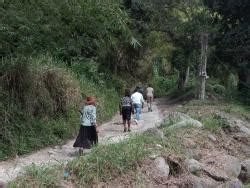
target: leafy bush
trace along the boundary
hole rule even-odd
[[[88,59],[87,58],[80,60],[72,63],[72,64],[70,68],[74,73],[76,73],[78,79],[83,81],[88,80],[97,85],[103,89],[107,88],[108,89],[112,89],[114,88],[119,94],[123,93],[127,85],[127,83],[118,76],[113,75],[112,73],[107,70],[103,70],[107,72],[103,72],[99,70],[100,68],[98,63],[92,59]]]
[[[213,85],[209,83],[206,83],[206,89],[205,87],[206,91],[207,92],[213,92]]]
[[[7,157],[24,154],[42,147],[64,141],[66,139],[74,135],[78,126],[77,125],[76,119],[70,119],[75,117],[75,113],[72,113],[71,109],[75,109],[80,99],[80,89],[79,84],[72,76],[70,72],[64,69],[56,67],[50,64],[51,59],[47,58],[46,64],[41,64],[40,62],[45,60],[45,57],[35,58],[25,58],[21,57],[16,59],[1,61],[1,69],[0,73],[1,77],[0,83],[2,88],[1,93],[1,105],[0,112],[1,116],[0,123],[0,137],[1,141],[0,144],[1,150],[0,155],[0,159],[6,159]]]
[[[0,80],[1,85],[0,96],[1,97],[0,104],[0,159],[4,159],[18,155],[25,154],[48,145],[57,144],[63,142],[67,139],[75,135],[79,128],[79,116],[77,111],[79,103],[82,97],[89,95],[94,95],[97,99],[97,111],[98,121],[102,122],[113,115],[117,110],[118,97],[117,93],[113,88],[109,88],[95,83],[85,77],[77,81],[78,76],[70,70],[62,67],[55,66],[59,61],[48,56],[42,56],[34,58],[26,58],[20,57],[16,59],[1,61]]]
[[[219,84],[215,84],[214,86],[213,84],[213,91],[218,94],[223,95],[225,95],[225,92],[226,90],[224,86]]]
[[[98,56],[99,51],[106,51],[110,49],[107,45],[115,46],[117,41],[121,40],[124,42],[128,42],[130,37],[130,33],[127,25],[128,21],[128,17],[127,12],[120,8],[120,3],[116,1],[100,2],[102,1],[79,1],[69,2],[64,0],[60,1],[24,1],[14,0],[12,1],[3,1],[0,5],[0,17],[1,21],[0,28],[0,37],[1,41],[0,52],[0,57],[5,57],[18,54],[32,54],[47,51],[51,52],[55,56],[63,58],[65,60],[69,60],[74,57],[93,57]]]
[[[22,108],[27,113],[32,116],[47,116],[56,115],[60,113],[67,115],[67,110],[75,106],[79,102],[80,96],[80,91],[79,84],[72,76],[70,72],[65,70],[66,69],[56,67],[50,64],[51,59],[47,59],[47,62],[43,64],[40,64],[40,61],[44,61],[44,57],[36,58],[26,58],[22,57],[16,59],[3,61],[1,65],[1,71],[0,73],[2,76],[0,81],[4,91],[8,94],[8,101],[4,104],[11,105],[20,104],[20,108]]]
[[[154,78],[153,77],[152,86],[154,89],[155,95],[158,97],[166,96],[170,91],[176,88],[176,80],[177,76],[175,75],[170,75],[165,77],[161,76],[158,76]]]

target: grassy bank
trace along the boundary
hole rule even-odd
[[[14,59],[1,61],[0,70],[0,149],[0,160],[4,160],[17,155],[22,155],[46,146],[65,142],[68,139],[74,137],[79,128],[79,118],[78,109],[80,100],[88,95],[94,95],[97,99],[97,113],[99,122],[109,119],[117,109],[118,94],[114,88],[110,87],[106,87],[105,82],[101,85],[84,76],[84,72],[78,73],[71,68],[61,67],[62,63],[55,59],[49,56],[41,56],[30,58],[21,57]]]
[[[151,154],[162,156],[166,158],[170,155],[173,154],[180,157],[184,157],[183,152],[184,151],[175,133],[168,130],[167,125],[163,125],[162,127],[165,137],[162,139],[148,133],[133,135],[129,138],[116,144],[100,145],[94,147],[88,155],[78,157],[68,163],[66,166],[62,165],[57,165],[53,167],[46,165],[39,166],[33,165],[26,168],[24,176],[19,177],[14,181],[9,183],[8,187],[26,187],[31,185],[36,186],[56,186],[61,184],[63,180],[77,186],[97,184],[103,182],[111,182],[116,179],[130,174],[132,178],[132,181],[137,182],[138,170],[142,164],[144,159],[149,157]],[[63,176],[64,169],[69,172],[69,176],[65,179]]]

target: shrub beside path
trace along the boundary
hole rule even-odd
[[[29,155],[17,157],[14,159],[0,162],[0,182],[5,183],[16,178],[20,174],[21,174],[24,168],[25,167],[33,163],[37,165],[47,163],[55,163],[59,162],[63,160],[71,160],[76,156],[78,152],[78,148],[73,148],[73,144],[76,139],[69,140],[65,145],[59,146],[49,147],[35,152]],[[123,128],[121,116],[117,113],[111,120],[105,123],[100,127],[99,140],[99,144],[105,144],[111,142],[118,142],[123,139],[127,138],[131,134],[141,132],[143,132],[148,129],[154,127],[162,121],[163,116],[155,102],[153,105],[153,112],[147,112],[147,107],[143,108],[141,116],[141,120],[137,126],[133,121],[131,127],[131,133],[124,133]]]

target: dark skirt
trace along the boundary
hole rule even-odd
[[[123,120],[131,120],[131,116],[132,108],[128,106],[124,106],[126,107],[122,107],[122,116]]]
[[[95,126],[84,126],[80,125],[80,128],[79,133],[73,146],[74,147],[80,147],[88,149],[93,145],[98,143],[98,134],[97,134]]]

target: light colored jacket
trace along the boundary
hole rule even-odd
[[[96,107],[93,105],[86,105],[86,107],[85,105],[81,111],[80,122],[82,126],[91,126],[96,125]]]
[[[133,104],[138,104],[142,105],[144,102],[143,95],[141,93],[137,92],[135,92],[135,93],[131,95],[131,97]]]

